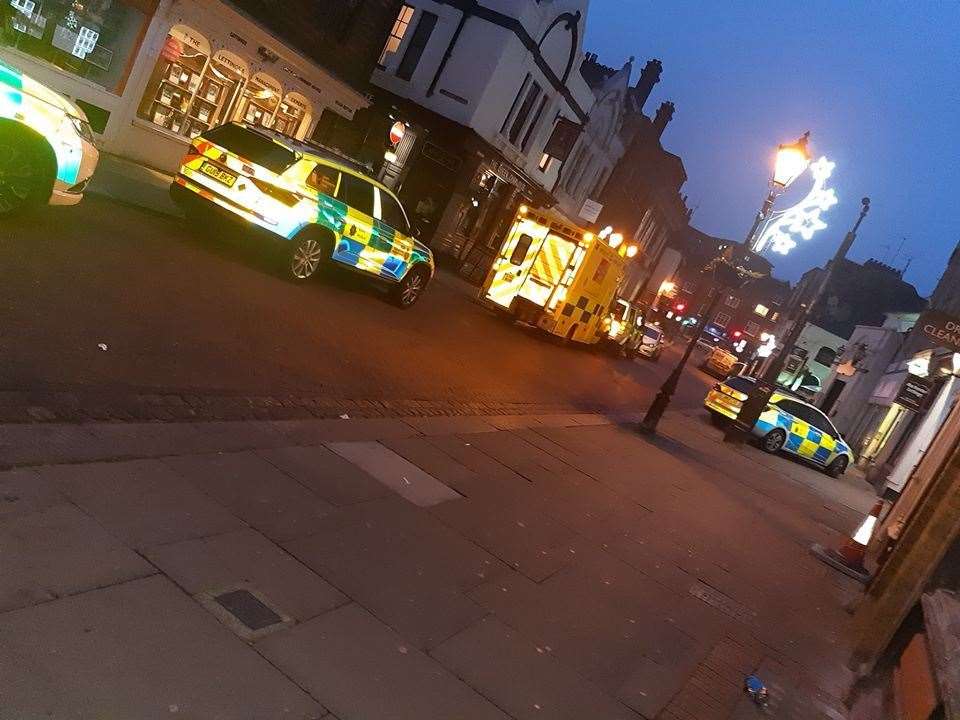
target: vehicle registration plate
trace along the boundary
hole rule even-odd
[[[210,163],[205,162],[201,167],[201,172],[230,187],[236,182],[237,176],[230,173]]]

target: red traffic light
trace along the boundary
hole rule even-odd
[[[738,330],[736,330],[732,332],[732,336],[734,339],[738,339],[742,336],[742,332]]]
[[[677,303],[674,307],[675,312],[682,313],[685,309],[686,306],[685,303]]]

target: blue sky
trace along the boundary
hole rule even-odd
[[[633,54],[637,72],[649,58],[661,58],[665,71],[645,110],[651,115],[662,100],[672,100],[678,109],[662,140],[665,147],[683,158],[689,179],[684,188],[695,211],[693,224],[707,233],[742,240],[765,193],[775,146],[810,130],[813,151],[838,163],[832,179],[840,201],[823,216],[829,227],[785,257],[775,255],[776,275],[793,281],[808,268],[827,261],[856,217],[861,196],[870,195],[873,204],[849,257],[859,261],[874,257],[900,267],[914,257],[905,276],[924,296],[932,290],[960,233],[960,2],[912,2],[715,2],[623,0],[590,0],[584,49],[598,54],[600,61],[618,68]],[[801,179],[778,207],[810,187]]]

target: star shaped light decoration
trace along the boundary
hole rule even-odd
[[[826,228],[827,224],[821,218],[821,213],[837,204],[838,200],[834,189],[825,187],[835,168],[835,163],[822,157],[810,165],[809,169],[814,181],[812,189],[803,199],[791,208],[774,214],[763,229],[757,247],[757,253],[769,247],[775,252],[785,255],[797,245],[793,236],[798,235],[805,240],[810,240],[816,232]]]

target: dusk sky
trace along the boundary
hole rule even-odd
[[[862,195],[869,195],[873,204],[849,257],[860,262],[873,256],[901,268],[913,257],[905,277],[925,296],[931,292],[953,247],[960,239],[960,201],[960,2],[739,2],[591,0],[584,49],[598,54],[603,63],[619,68],[631,54],[636,57],[634,78],[648,58],[661,58],[665,70],[645,109],[651,116],[661,101],[672,100],[678,109],[662,140],[665,147],[683,158],[689,179],[684,187],[696,227],[710,234],[742,240],[765,194],[775,147],[810,130],[812,151],[838,163],[832,179],[840,201],[823,216],[829,227],[794,249],[789,256],[770,255],[777,276],[795,281],[805,270],[828,259],[857,216]],[[776,206],[782,208],[811,187],[808,174]]]

